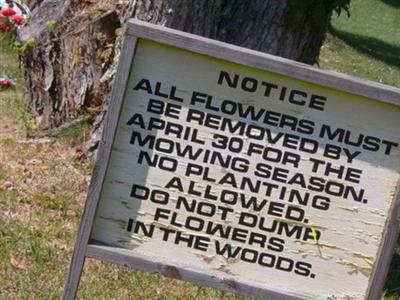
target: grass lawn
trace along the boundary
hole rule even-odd
[[[0,72],[15,76],[19,85],[13,90],[0,92],[0,299],[59,299],[70,259],[78,222],[85,198],[92,164],[80,155],[79,145],[87,133],[84,127],[75,126],[59,133],[58,137],[52,138],[28,139],[25,132],[32,127],[30,114],[25,110],[23,102],[23,79],[15,55],[0,43]],[[323,48],[320,59],[321,67],[400,87],[400,0],[352,0],[350,20],[344,15],[333,19],[334,32],[329,37]],[[220,291],[108,264],[88,260],[78,295],[79,299],[248,299]],[[400,299],[400,247],[399,243],[386,284],[384,299],[391,300]]]
[[[347,17],[346,13],[342,13],[339,18],[334,16],[332,20],[333,26],[333,34],[329,36],[327,41],[323,47],[320,59],[320,67],[333,70],[360,77],[395,86],[400,87],[400,0],[352,0],[350,9],[351,17]]]

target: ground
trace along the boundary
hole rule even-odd
[[[35,129],[23,102],[22,72],[18,67],[15,53],[2,43],[0,47],[1,71],[16,76],[18,84],[16,89],[0,92],[0,299],[56,299],[60,297],[71,254],[77,227],[85,198],[92,165],[82,152],[81,146],[87,136],[87,126],[83,123],[72,126],[58,132],[50,132],[40,136],[31,137]],[[344,15],[333,20],[333,31],[324,46],[320,59],[320,67],[343,72],[400,87],[400,2],[395,0],[353,0],[350,20]],[[82,299],[247,299],[219,291],[138,271],[88,260],[78,296]],[[390,300],[400,299],[400,247],[398,245],[386,283],[385,299]]]
[[[344,11],[339,17],[334,16],[332,20],[333,26],[333,32],[329,35],[327,43],[324,44],[320,58],[320,66],[323,68],[333,70],[360,77],[395,86],[400,87],[400,0],[352,0],[350,11],[351,15],[349,19]]]

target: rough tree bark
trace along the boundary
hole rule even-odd
[[[132,17],[253,49],[311,64],[316,63],[329,21],[334,7],[325,7],[312,11],[309,6],[300,4],[303,0],[252,0],[248,1],[236,0],[128,0],[122,1],[98,0],[33,0],[31,4],[33,11],[30,23],[19,32],[19,37],[28,46],[21,59],[26,68],[26,84],[29,95],[28,102],[36,116],[36,123],[40,129],[59,126],[64,123],[75,119],[84,112],[90,116],[94,122],[91,148],[95,148],[104,115],[107,109],[107,101],[119,55],[122,28],[127,19]]]

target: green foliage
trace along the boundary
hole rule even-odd
[[[352,0],[351,5],[351,18],[344,15],[332,18],[332,29],[333,35],[328,36],[328,39],[323,48],[319,60],[322,67],[387,84],[400,87],[400,49],[400,19],[399,8],[393,6],[390,0]]]
[[[334,4],[333,10],[337,13],[338,16],[340,16],[340,15],[343,10],[346,12],[348,17],[350,17],[350,1],[352,0],[335,0],[333,4]]]
[[[56,137],[60,142],[68,145],[72,147],[76,146],[84,142],[86,135],[87,130],[89,126],[86,119],[84,118],[80,120],[79,119],[75,122],[69,124],[65,124],[58,128],[55,133],[52,133],[52,130],[49,130],[49,134]]]
[[[304,9],[305,9],[316,14],[320,12],[330,12],[335,11],[339,16],[343,10],[347,12],[349,15],[350,1],[352,0],[300,0],[302,1],[297,1],[297,5]]]
[[[296,18],[299,12],[302,12],[302,14],[308,16],[313,22],[315,26],[320,27],[326,27],[329,23],[333,12],[336,12],[338,16],[344,11],[350,16],[350,0],[300,0],[289,2],[289,6],[286,14],[288,17],[289,25],[291,19]]]
[[[5,90],[0,92],[0,113],[10,118],[17,120],[21,126],[22,132],[26,133],[32,128],[32,116],[25,104],[23,99],[24,91],[24,75],[22,69],[20,68],[18,60],[16,58],[16,54],[19,50],[19,42],[11,35],[4,35],[0,37],[0,58],[1,70],[0,68],[1,75],[6,75],[16,81],[16,86],[12,89]]]
[[[4,33],[0,34],[0,46],[2,50],[3,54],[8,55],[16,52],[18,44],[18,42],[16,39],[15,35],[11,33]]]
[[[25,52],[31,48],[35,45],[36,41],[34,38],[31,38],[29,39],[25,42],[21,44],[20,43],[19,51],[20,53],[24,53]]]
[[[0,35],[0,46],[3,52],[4,53],[9,55],[15,53],[23,53],[28,50],[35,46],[35,45],[37,41],[33,38],[31,38],[24,42],[20,42],[13,33],[6,33],[8,34],[4,34]]]
[[[89,17],[90,20],[93,21],[99,20],[103,15],[104,13],[100,10],[94,10],[90,12]]]
[[[50,31],[54,30],[58,25],[58,21],[56,20],[50,20],[46,22],[46,28]]]

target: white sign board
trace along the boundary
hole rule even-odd
[[[397,234],[399,203],[396,199],[400,167],[400,124],[399,91],[393,88],[347,78],[293,62],[213,41],[135,21],[131,23],[115,90],[104,142],[98,161],[99,175],[94,177],[71,268],[73,273],[75,257],[83,263],[85,256],[96,258],[261,298],[286,299],[375,299],[379,296]],[[65,299],[75,294],[76,287],[67,284]]]

